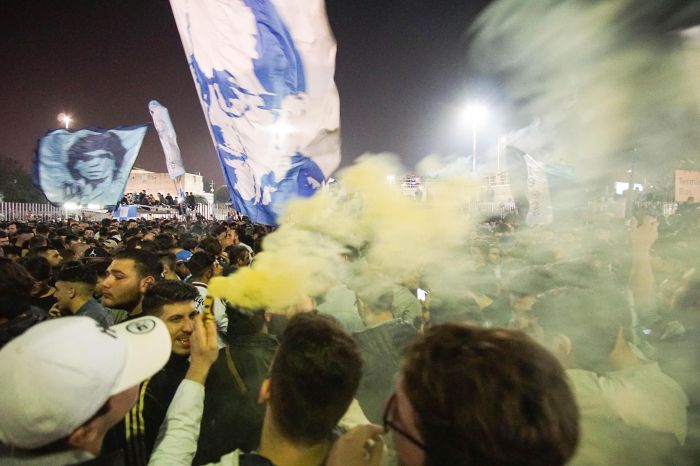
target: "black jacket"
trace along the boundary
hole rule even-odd
[[[105,453],[117,450],[124,450],[125,465],[137,466],[146,465],[153,450],[157,435],[171,401],[189,366],[188,356],[181,356],[173,353],[164,367],[157,373],[141,384],[137,402],[127,414],[124,419],[108,432],[103,449]]]
[[[417,330],[412,324],[400,319],[394,319],[353,334],[363,358],[363,372],[357,394],[357,398],[365,414],[371,422],[381,424],[385,400],[390,396],[393,391],[403,349],[414,340],[417,335]]]
[[[265,406],[258,402],[260,386],[268,374],[278,343],[275,337],[266,334],[248,335],[229,340],[229,347],[220,350],[218,359],[211,368],[205,387],[205,396],[204,409],[196,456],[192,463],[196,465],[219,461],[220,457],[236,449],[240,449],[245,452],[255,450],[259,445]]]

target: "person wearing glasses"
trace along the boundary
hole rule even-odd
[[[563,465],[572,457],[578,442],[578,410],[564,372],[555,357],[522,332],[497,328],[491,329],[455,324],[445,324],[431,327],[424,336],[407,348],[404,353],[398,386],[386,403],[383,421],[385,431],[393,433],[393,441],[400,464],[407,466],[457,465]]]
[[[83,205],[89,204],[114,205],[120,198],[123,183],[115,182],[118,177],[126,151],[117,135],[110,132],[102,134],[94,134],[81,138],[68,149],[67,169],[70,175],[69,181],[64,182],[64,189],[65,199]]]

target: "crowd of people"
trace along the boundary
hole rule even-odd
[[[119,204],[126,205],[157,206],[164,207],[177,208],[182,209],[183,205],[192,210],[195,208],[197,201],[194,193],[188,192],[184,192],[184,197],[180,199],[177,195],[174,197],[169,193],[164,194],[159,192],[155,194],[148,194],[144,189],[140,192],[136,193],[126,193]]]
[[[641,208],[626,221],[594,216],[564,225],[525,227],[517,214],[487,219],[468,234],[469,258],[459,294],[443,295],[424,281],[425,271],[408,274],[405,280],[379,290],[348,281],[317,296],[303,296],[291,309],[250,309],[207,294],[210,280],[254,267],[265,240],[275,229],[242,219],[229,222],[153,220],[0,224],[0,371],[0,464],[208,464],[341,466],[395,464],[410,466],[481,465],[691,465],[700,457],[700,272],[695,270],[699,211],[690,203],[668,218]],[[362,250],[348,250],[349,261],[362,255]],[[364,281],[382,282],[370,274]]]

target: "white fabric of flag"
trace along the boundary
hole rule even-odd
[[[184,187],[182,178],[186,172],[184,166],[179,146],[178,146],[176,133],[170,117],[168,109],[156,100],[151,100],[148,105],[149,111],[160,140],[165,155],[166,165],[170,178],[174,180],[176,188],[180,198],[184,198]]]
[[[529,155],[525,154],[523,157],[525,161],[527,169],[527,183],[529,208],[526,220],[527,225],[547,225],[552,223],[553,219],[553,214],[551,202],[549,185],[546,172],[542,164],[537,161]]]
[[[156,100],[151,100],[148,105],[149,110],[159,137],[165,156],[167,169],[170,177],[174,180],[180,176],[185,174],[185,169],[181,154],[177,141],[176,133],[171,120],[168,109],[161,104]]]
[[[171,5],[225,179],[231,195],[234,208],[255,222],[273,225],[287,200],[293,196],[311,196],[337,167],[340,161],[339,98],[334,79],[336,45],[327,19],[324,0],[171,0]]]

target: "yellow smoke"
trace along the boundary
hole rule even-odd
[[[432,187],[425,201],[401,194],[399,186],[403,170],[395,156],[388,154],[362,156],[352,166],[340,172],[337,177],[342,189],[339,194],[320,189],[313,197],[291,201],[280,218],[281,227],[264,240],[262,253],[258,254],[250,268],[240,270],[231,276],[212,280],[209,290],[212,295],[224,298],[233,304],[249,308],[262,308],[282,310],[299,303],[309,296],[319,296],[340,283],[352,284],[373,282],[377,280],[356,280],[363,274],[374,274],[382,277],[382,287],[400,283],[430,269],[437,282],[442,272],[453,274],[455,268],[445,267],[458,259],[464,263],[467,249],[464,245],[470,234],[470,221],[463,209],[475,190],[467,178],[456,177],[444,180]],[[351,249],[362,253],[362,259],[346,260]],[[394,177],[393,183],[388,182],[389,175]]]

